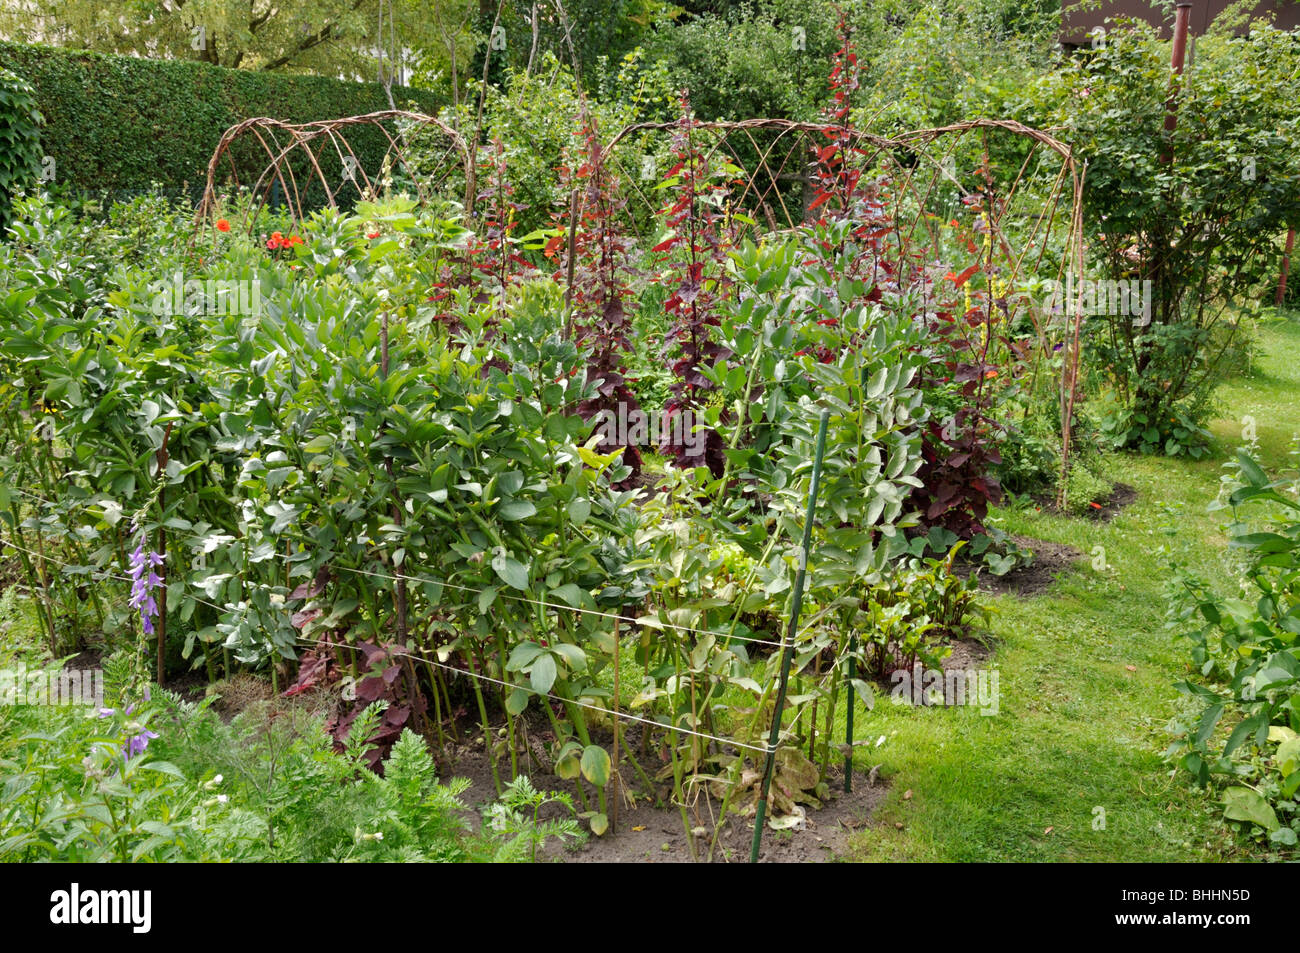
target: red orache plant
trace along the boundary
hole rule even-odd
[[[707,466],[716,477],[723,473],[725,461],[721,436],[710,427],[702,439],[691,440],[686,426],[697,424],[704,393],[715,387],[701,371],[701,367],[710,367],[730,353],[711,340],[710,329],[720,323],[715,309],[725,281],[726,252],[720,232],[718,211],[727,188],[711,176],[708,160],[695,141],[696,124],[686,92],[680,98],[682,116],[674,131],[672,145],[676,162],[666,175],[669,182],[675,181],[674,199],[658,213],[671,234],[651,250],[674,265],[668,276],[661,280],[673,289],[663,308],[673,320],[662,353],[674,361],[671,366],[675,379],[664,411],[667,425],[660,449],[680,466]]]
[[[633,252],[633,241],[619,228],[618,219],[626,204],[606,164],[592,117],[584,116],[582,126],[585,154],[574,169],[569,164],[560,169],[566,195],[576,193],[576,201],[556,215],[557,233],[547,244],[544,253],[558,264],[554,279],[562,282],[573,276],[568,292],[573,339],[587,352],[587,378],[597,383],[596,395],[579,403],[578,413],[588,420],[599,417],[626,420],[642,412],[636,397],[625,381],[626,357],[631,348],[632,325],[624,303],[630,290],[625,282]],[[640,472],[642,457],[637,446],[618,442],[612,436],[624,428],[606,428],[597,452],[608,453],[623,447],[622,462],[632,468],[632,476]],[[576,214],[576,221],[564,219]]]
[[[958,302],[969,294],[963,287],[990,264],[978,262],[935,282],[932,256],[923,245],[900,233],[886,203],[892,184],[886,179],[863,179],[864,152],[850,122],[854,96],[860,85],[857,59],[847,21],[842,15],[839,26],[841,41],[830,76],[831,102],[825,110],[822,134],[827,142],[816,150],[815,196],[808,210],[819,210],[813,229],[814,242],[834,277],[860,278],[865,291],[861,302],[906,309],[927,332],[920,383],[933,401],[958,405],[953,415],[930,421],[922,431],[922,466],[917,475],[923,484],[910,495],[926,526],[942,526],[967,539],[982,531],[989,505],[998,501],[1002,493],[994,469],[1001,461],[996,442],[1001,426],[992,415],[997,399],[997,369],[988,358],[996,321],[993,307],[962,309]],[[822,347],[817,354],[822,361],[829,356]]]
[[[838,29],[842,44],[834,56],[830,78],[831,102],[823,111],[824,123],[822,132],[828,143],[816,150],[817,169],[812,178],[817,192],[808,207],[808,213],[821,208],[820,221],[848,218],[853,213],[861,169],[851,161],[864,153],[859,147],[851,123],[853,95],[860,87],[858,62],[846,16],[841,12]]]

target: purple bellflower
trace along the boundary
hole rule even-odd
[[[163,563],[163,555],[151,551],[145,553],[144,546],[145,533],[141,531],[137,547],[130,557],[129,575],[132,583],[132,589],[129,603],[131,608],[140,611],[143,630],[148,635],[154,635],[154,620],[158,614],[158,607],[153,591],[162,583],[162,579],[154,570]]]

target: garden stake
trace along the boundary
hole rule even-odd
[[[1295,228],[1288,230],[1275,299],[1275,306],[1280,308],[1286,296],[1288,270],[1295,242]]]
[[[565,298],[565,317],[564,326],[566,337],[571,333],[572,303],[575,275],[575,250],[577,223],[579,208],[580,190],[575,188],[571,196],[570,209],[570,225],[567,246],[567,274]]]
[[[28,579],[29,588],[35,601],[42,625],[47,628],[52,652],[57,652],[57,632],[52,609],[49,604],[49,589],[38,582],[35,569],[26,546],[26,541],[21,528],[21,517],[16,503],[11,502],[10,507],[12,514],[14,532],[18,539],[18,547],[16,547]]]
[[[619,622],[616,617],[613,625],[614,647],[614,684],[613,703],[614,707],[613,730],[613,766],[611,777],[613,784],[609,818],[609,828],[611,833],[616,833],[617,829],[618,811],[622,785],[619,764],[620,749],[619,744],[619,727],[620,657],[621,645],[619,641]]]
[[[407,614],[407,589],[401,566],[394,565],[397,576],[394,597],[398,641],[404,646],[407,642],[408,629]],[[384,464],[388,478],[393,482],[391,512],[394,523],[400,530],[404,525],[401,498],[394,477],[393,459],[391,455],[385,455]],[[381,378],[386,380],[389,373],[389,316],[386,310],[381,313]]]
[[[791,614],[787,630],[779,683],[768,743],[760,796],[756,808],[756,820],[750,859],[751,863],[757,862],[760,849],[768,797],[773,773],[776,749],[794,649],[794,642],[802,601],[809,550],[829,418],[829,410],[823,409],[820,416],[814,461],[798,568],[793,589]]]
[[[853,653],[856,651],[856,638],[851,636],[849,646],[848,671],[849,689],[846,693],[846,749],[844,771],[845,776],[844,785],[845,793],[851,793],[852,758],[854,700],[854,691],[852,682],[856,675],[855,657]]]

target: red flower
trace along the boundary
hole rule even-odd
[[[825,326],[834,327],[838,325],[838,319],[831,318],[829,319],[824,319],[817,322],[818,325]]]
[[[799,356],[804,356],[809,352],[805,349],[800,349],[802,350],[797,351],[794,356],[798,357]]]
[[[378,231],[367,233],[367,238],[372,240],[380,237],[380,232]]]
[[[271,250],[277,250],[281,245],[280,239],[273,237],[268,239],[266,243],[267,248]]]
[[[993,379],[997,378],[998,374],[997,370],[989,370],[985,375],[985,379]]]
[[[1098,503],[1094,502],[1090,502],[1089,505],[1090,507],[1098,510],[1102,509],[1102,505]]]
[[[230,225],[227,219],[222,218],[217,220],[215,226],[218,231],[225,232],[229,232],[230,228]]]
[[[299,245],[304,243],[304,241],[299,235],[294,235],[286,240],[282,240],[282,247],[288,248],[293,245]]]

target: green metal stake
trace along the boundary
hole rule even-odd
[[[848,674],[849,683],[846,695],[846,749],[844,768],[844,793],[851,793],[853,731],[854,699],[855,692],[852,682],[856,675],[855,655],[856,647],[856,637],[851,637],[849,645]]]
[[[751,863],[757,862],[760,849],[771,782],[774,771],[775,754],[794,651],[794,643],[802,602],[808,558],[830,410],[823,409],[820,417],[810,491],[807,507],[800,559],[793,590],[791,615],[787,630],[775,708],[770,730],[760,796],[756,810],[756,820],[750,858]]]

